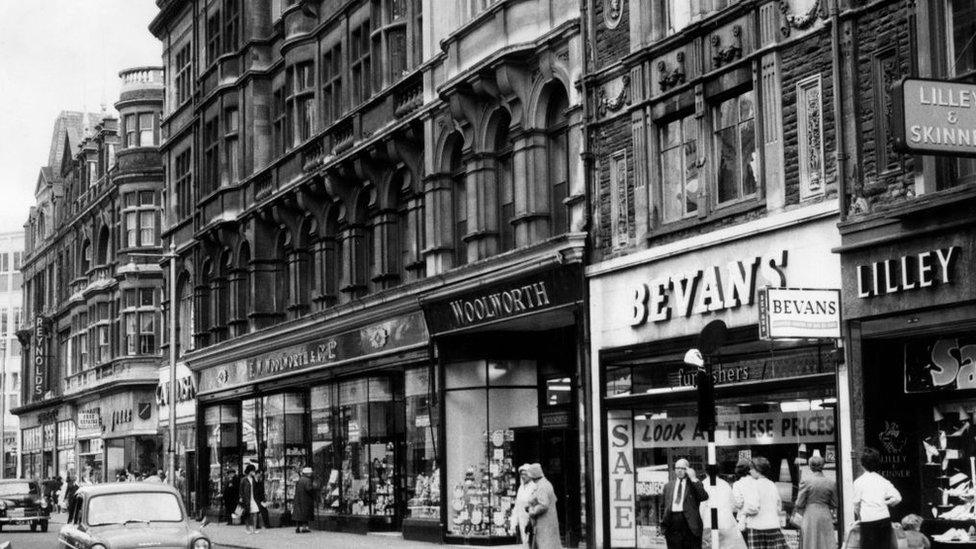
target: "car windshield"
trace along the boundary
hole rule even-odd
[[[38,493],[36,485],[28,482],[11,482],[7,483],[0,483],[0,497],[30,494],[35,495]]]
[[[123,524],[129,522],[178,522],[183,520],[183,514],[177,497],[171,493],[163,492],[137,492],[100,495],[91,498],[88,507],[87,523],[91,526],[110,524]]]

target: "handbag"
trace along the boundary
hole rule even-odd
[[[231,516],[231,521],[236,525],[240,525],[243,517],[244,509],[242,505],[238,504],[235,509]]]

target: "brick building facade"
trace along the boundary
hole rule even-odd
[[[157,148],[163,89],[161,68],[141,67],[121,71],[121,94],[115,107],[119,115],[63,112],[55,124],[49,165],[41,168],[35,193],[36,200],[26,224],[26,247],[22,266],[24,315],[17,332],[22,348],[22,399],[15,411],[20,421],[22,475],[31,479],[74,476],[96,483],[115,479],[118,471],[154,472],[162,465],[153,398],[162,346],[160,319],[162,277],[158,254],[163,172]]]

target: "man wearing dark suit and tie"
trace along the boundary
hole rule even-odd
[[[697,481],[695,471],[690,468],[687,460],[680,459],[674,464],[675,479],[666,484],[663,492],[665,507],[661,523],[661,528],[666,540],[668,549],[700,549],[702,545],[703,524],[700,514],[700,503],[708,499],[708,495],[701,482]]]

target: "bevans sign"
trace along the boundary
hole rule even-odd
[[[624,267],[604,270],[590,275],[590,310],[597,344],[601,348],[611,348],[698,334],[711,319],[722,319],[730,328],[758,325],[757,299],[759,287],[841,288],[840,258],[831,250],[841,244],[834,217],[826,216],[758,234],[749,227],[742,228],[738,238],[715,239],[713,245],[667,255],[655,250],[648,253],[660,258],[638,263],[635,257]]]

